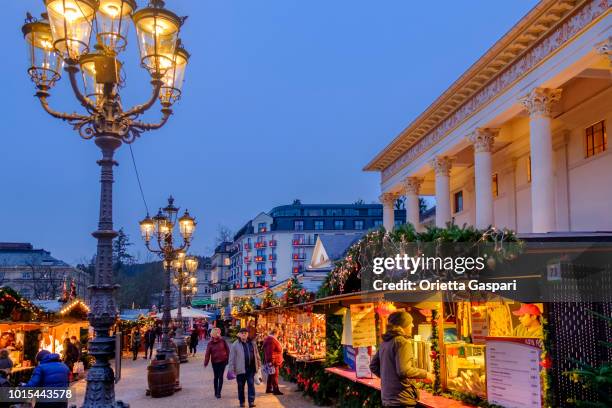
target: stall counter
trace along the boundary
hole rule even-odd
[[[459,401],[439,396],[435,396],[427,391],[419,390],[419,402],[423,407],[430,408],[477,408],[471,405],[468,405]],[[325,368],[326,372],[337,375],[352,381],[358,383],[380,390],[381,388],[381,380],[377,376],[371,379],[363,378],[356,378],[356,372],[347,368],[337,367]]]

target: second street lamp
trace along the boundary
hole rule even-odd
[[[177,287],[178,291],[178,300],[177,317],[178,327],[176,331],[175,340],[179,356],[179,361],[183,363],[188,361],[187,345],[185,341],[184,330],[184,326],[182,316],[182,298],[188,285],[191,292],[190,282],[194,279],[198,264],[197,258],[192,256],[185,256],[185,252],[181,251],[175,259],[172,264],[174,275],[174,283]]]
[[[156,360],[165,360],[174,367],[176,390],[180,390],[180,371],[174,347],[170,340],[169,333],[169,327],[171,322],[170,303],[171,281],[171,271],[180,259],[184,261],[185,254],[191,243],[196,224],[195,219],[186,211],[178,220],[180,234],[182,238],[182,243],[176,246],[175,238],[173,233],[177,220],[179,208],[174,205],[174,199],[171,195],[168,199],[168,205],[159,211],[155,217],[151,218],[148,214],[140,223],[141,234],[148,250],[160,256],[162,260],[165,274],[162,321],[162,345],[156,352]],[[152,386],[158,386],[149,382],[149,389],[151,392]]]

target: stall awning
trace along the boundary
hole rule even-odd
[[[217,303],[218,302],[212,299],[200,299],[198,300],[193,300],[191,301],[191,305],[195,307],[211,305],[216,305]]]
[[[197,309],[191,308],[183,308],[182,307],[181,312],[183,318],[210,318],[214,316],[214,314]],[[177,313],[178,309],[172,309],[171,312],[171,317],[173,318],[177,318]]]

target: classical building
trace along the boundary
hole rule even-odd
[[[385,225],[393,225],[392,197],[405,196],[406,220],[418,226],[418,195],[436,196],[435,225],[442,226],[451,221],[460,225],[465,223],[482,228],[490,226],[510,228],[524,235],[557,232],[612,231],[612,216],[608,208],[612,200],[612,191],[605,180],[612,171],[612,156],[607,138],[612,120],[612,19],[609,2],[543,0],[495,44],[366,166],[365,171],[380,171]]]
[[[68,292],[73,281],[75,285],[77,297],[84,299],[88,298],[87,286],[90,284],[91,278],[89,274],[51,256],[49,251],[42,249],[36,249],[29,243],[0,243],[0,285],[10,287],[25,297],[34,300],[52,300],[61,297],[65,282]]]

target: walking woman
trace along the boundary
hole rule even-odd
[[[194,326],[192,330],[190,335],[189,346],[189,352],[194,356],[196,355],[196,351],[198,343],[199,336],[198,335],[198,330],[196,326]]]
[[[265,362],[269,373],[267,379],[266,393],[272,393],[275,395],[283,395],[279,388],[278,381],[280,368],[283,362],[283,349],[281,343],[276,338],[277,331],[273,328],[269,333],[269,335],[264,339],[263,346]]]
[[[205,354],[204,367],[208,366],[211,361],[214,375],[214,389],[216,398],[221,398],[221,392],[223,384],[223,377],[225,369],[228,363],[230,351],[228,344],[220,335],[221,331],[217,328],[213,328],[211,334],[211,339],[207,345]]]

